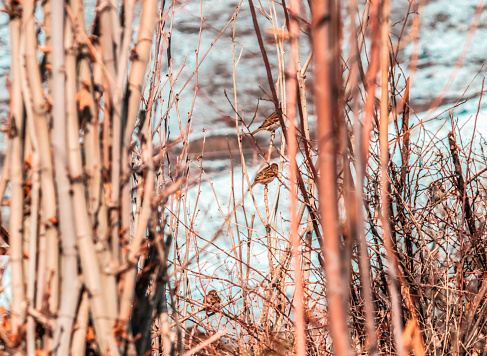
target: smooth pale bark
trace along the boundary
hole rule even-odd
[[[45,281],[40,281],[40,285],[45,287],[49,283],[50,290],[49,307],[50,313],[54,314],[58,313],[59,290],[59,252],[58,233],[56,225],[57,220],[56,199],[53,175],[48,116],[46,110],[46,103],[37,56],[37,38],[35,24],[35,0],[27,0],[23,2],[23,30],[25,34],[24,44],[26,72],[28,73],[29,95],[31,98],[31,103],[36,137],[39,147],[41,189],[42,193],[41,204],[42,208],[41,213],[41,224],[46,225],[46,270]]]
[[[130,52],[135,0],[126,2],[123,44],[117,0],[105,0],[101,7],[101,47],[85,33],[82,0],[71,0],[67,7],[64,1],[54,0],[43,3],[46,46],[42,49],[49,57],[47,66],[40,66],[35,12],[39,4],[33,0],[7,3],[10,17],[12,55],[11,126],[7,173],[0,184],[6,187],[7,177],[11,180],[10,234],[12,275],[12,321],[15,334],[26,321],[26,281],[28,276],[29,306],[33,310],[48,306],[47,317],[53,329],[41,339],[36,338],[35,317],[28,316],[28,352],[33,355],[39,347],[59,356],[81,349],[89,319],[93,324],[100,352],[117,355],[119,351],[113,333],[113,322],[119,317],[118,299],[122,293],[129,296],[124,321],[129,319],[133,297],[133,286],[119,290],[118,274],[108,272],[129,259],[134,266],[132,274],[135,283],[135,268],[151,211],[154,174],[152,165],[146,178],[147,186],[145,203],[130,252],[123,255],[118,237],[121,231],[129,232],[131,204],[129,186],[129,147],[132,131],[138,114],[145,76],[151,53],[153,32],[158,15],[156,0],[144,1],[136,47]],[[33,180],[24,173],[24,161],[31,150],[36,163],[34,175],[34,190],[30,193],[24,185],[26,179]],[[110,247],[109,205],[115,202],[116,220],[120,221],[120,210],[124,208],[124,229],[115,226]],[[91,122],[82,121],[80,88],[88,89],[91,100],[89,104]],[[102,108],[107,116],[105,133],[113,132],[114,136],[103,136],[109,140],[100,143],[98,133],[98,117]],[[101,144],[107,152],[115,147],[118,154],[105,157],[104,168],[115,173],[102,183]],[[72,330],[77,313],[84,314],[85,326],[81,333]],[[152,140],[150,127],[147,127],[147,161],[152,163]],[[29,130],[24,138],[24,107],[27,114]],[[132,62],[130,74],[127,80],[127,60],[130,53]],[[94,90],[93,79],[104,86],[104,91]],[[47,94],[44,86],[42,73],[48,76]],[[123,113],[128,113],[130,123],[126,129]],[[84,296],[81,307],[79,295],[84,284]],[[108,195],[108,185],[109,181],[116,187]],[[31,202],[26,205],[26,193],[32,196]],[[129,139],[124,147],[124,132]],[[77,278],[81,269],[83,279]],[[62,298],[59,304],[61,281]],[[128,89],[123,92],[126,79]]]
[[[39,148],[34,125],[34,115],[32,105],[32,100],[28,86],[28,82],[23,55],[20,60],[22,68],[20,72],[23,91],[24,104],[26,116],[25,154],[29,149],[30,163],[30,169],[26,169],[25,176],[26,183],[30,179],[32,179],[32,188],[29,194],[31,199],[30,208],[30,213],[25,215],[23,222],[24,229],[23,234],[24,238],[23,245],[23,249],[24,253],[29,253],[29,259],[24,261],[24,278],[27,282],[27,299],[28,305],[33,305],[35,298],[35,288],[36,276],[35,271],[37,267],[37,236],[39,227],[40,173],[40,167]],[[28,356],[35,356],[35,322],[32,315],[27,315],[27,350]],[[50,340],[47,336],[44,340]]]
[[[25,316],[25,310],[23,304],[25,297],[23,265],[22,261],[23,257],[22,246],[23,202],[23,175],[22,171],[23,163],[23,139],[22,135],[24,123],[24,114],[21,87],[20,49],[21,37],[20,24],[22,20],[18,17],[10,18],[10,24],[11,56],[12,60],[11,64],[12,72],[11,95],[10,105],[11,109],[11,118],[12,126],[10,130],[10,176],[11,186],[10,225],[10,246],[12,282],[12,300],[11,304],[12,320],[12,326],[15,333],[22,324]],[[10,6],[16,7],[12,2]]]
[[[84,283],[89,295],[91,313],[95,330],[96,339],[102,353],[109,351],[112,355],[119,355],[118,349],[110,326],[114,320],[109,320],[103,292],[101,273],[96,253],[93,235],[92,222],[89,216],[84,183],[79,131],[79,127],[76,97],[77,92],[76,49],[72,36],[66,36],[66,58],[65,62],[66,76],[66,109],[69,173],[71,184],[73,210],[79,255],[84,279]],[[66,33],[72,33],[74,29],[70,28]]]
[[[88,197],[88,210],[91,221],[97,221],[96,232],[97,254],[101,275],[101,283],[105,300],[104,305],[106,306],[107,322],[109,328],[113,328],[114,323],[117,318],[118,310],[118,298],[117,293],[116,276],[112,273],[110,274],[102,272],[106,270],[113,270],[113,264],[112,255],[110,254],[107,236],[108,225],[106,204],[102,204],[101,200],[105,198],[101,193],[101,166],[100,143],[98,135],[98,130],[96,110],[93,97],[93,86],[91,80],[92,73],[91,73],[89,57],[84,55],[78,62],[77,85],[78,93],[82,90],[90,96],[90,100],[79,121],[84,123],[83,128],[83,133],[85,168],[85,172],[88,177],[87,187]],[[80,27],[85,31],[84,8],[81,0],[72,0],[72,9],[78,21]],[[87,48],[82,45],[79,49],[86,55]],[[108,13],[115,11],[115,8],[108,12],[102,12],[102,15]],[[105,110],[106,117],[109,117],[107,110]],[[118,229],[115,227],[114,229],[118,235]],[[104,22],[104,16],[99,19]],[[116,161],[115,157],[112,157],[112,161]]]
[[[37,241],[39,209],[40,189],[38,148],[33,153],[33,186],[31,194],[32,198],[31,205],[31,210],[29,238],[29,251],[29,256],[26,276],[27,282],[27,300],[29,301],[29,305],[33,305],[35,298],[35,285],[36,275],[35,271],[37,266]],[[27,320],[26,344],[28,356],[35,356],[36,325],[33,315],[28,315]],[[32,122],[29,126],[33,126]]]
[[[134,48],[131,54],[132,63],[127,84],[126,97],[126,123],[123,140],[121,157],[122,173],[121,179],[125,182],[121,188],[121,229],[126,235],[130,228],[130,217],[131,211],[129,163],[130,158],[128,149],[131,142],[132,134],[139,111],[146,69],[150,58],[155,25],[158,17],[157,4],[157,0],[146,0],[143,4],[137,40]]]
[[[116,72],[115,84],[113,90],[113,100],[112,104],[114,108],[113,117],[115,137],[113,141],[113,162],[116,156],[119,160],[122,156],[122,141],[124,132],[127,128],[122,126],[122,109],[123,105],[122,101],[124,93],[124,82],[126,79],[127,73],[129,49],[132,37],[132,28],[135,6],[135,0],[129,0],[124,2],[124,17],[123,40],[119,49],[118,64]],[[112,179],[112,203],[119,208],[117,214],[111,214],[118,220],[116,225],[120,228],[121,224],[120,220],[121,216],[125,216],[126,221],[130,221],[130,201],[123,201],[121,205],[120,196],[121,172],[120,161],[113,166]],[[120,237],[125,236],[125,230],[113,229],[112,233],[111,250],[113,259],[118,266],[122,261],[121,244]],[[124,232],[123,236],[120,231]]]
[[[111,246],[112,254],[117,264],[119,263],[120,253],[120,204],[122,141],[122,115],[121,96],[117,104],[114,100],[114,96],[122,89],[117,87],[117,68],[118,40],[120,24],[116,15],[118,12],[117,6],[110,1],[105,0],[100,3],[102,10],[100,14],[100,29],[101,33],[100,38],[104,67],[104,100],[106,109],[103,117],[111,123],[111,135],[110,140],[111,148],[111,193],[109,205],[113,208],[110,210]]]
[[[72,337],[72,343],[70,351],[71,351],[70,356],[86,356],[86,337],[89,321],[89,301],[88,292],[84,291],[81,297],[81,299],[77,313],[76,323]]]
[[[127,85],[127,124],[122,148],[127,149],[131,142],[132,134],[138,114],[142,94],[143,84],[145,80],[145,76],[146,68],[150,58],[154,29],[158,13],[156,0],[146,0],[143,5],[137,41],[133,50],[132,59],[132,64]],[[125,168],[127,161],[123,165]]]
[[[54,98],[52,111],[53,117],[53,139],[54,161],[59,211],[59,224],[61,236],[62,258],[61,297],[59,313],[54,332],[54,355],[68,355],[75,316],[79,298],[80,285],[77,278],[78,270],[76,243],[76,236],[74,223],[72,203],[70,198],[70,184],[68,174],[68,164],[66,134],[65,99],[64,44],[64,0],[52,0],[52,7],[51,18],[53,27],[51,28],[52,36],[52,94]]]

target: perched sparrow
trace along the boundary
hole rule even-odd
[[[439,181],[435,181],[428,186],[428,194],[432,202],[433,203],[437,203],[442,200],[445,195],[446,191],[442,185]]]
[[[215,314],[215,313],[220,307],[221,299],[218,294],[216,290],[210,290],[205,297],[205,304],[208,306],[204,307],[203,307],[206,311],[207,316],[211,316]]]
[[[275,162],[273,164],[264,168],[257,174],[251,187],[253,188],[256,184],[262,184],[266,185],[273,181],[275,177],[276,178],[278,174],[278,166]]]
[[[213,308],[216,309],[220,307],[221,299],[218,294],[216,290],[210,290],[206,296],[205,301],[206,305],[207,304]]]
[[[280,122],[278,113],[277,114],[277,110],[270,115],[265,120],[258,129],[252,132],[251,135],[254,135],[259,132],[264,130],[271,131],[275,131],[276,129],[280,127]]]

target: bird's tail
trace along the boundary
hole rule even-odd
[[[258,129],[252,132],[251,134],[252,136],[259,132],[263,130],[263,128],[258,128]]]

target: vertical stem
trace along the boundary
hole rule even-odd
[[[321,216],[324,236],[323,253],[325,257],[326,276],[327,280],[328,308],[330,327],[334,350],[336,355],[349,355],[351,351],[349,342],[345,304],[347,299],[342,284],[340,248],[340,242],[338,226],[337,167],[336,168],[337,147],[335,127],[333,116],[333,107],[337,105],[334,95],[335,90],[333,76],[337,68],[333,59],[333,37],[337,35],[330,24],[332,13],[331,9],[335,0],[328,1],[313,1],[312,6],[312,19],[313,51],[315,55],[315,66],[316,80],[315,89],[318,127],[319,163],[321,173],[318,182]]]
[[[33,156],[33,181],[31,209],[31,222],[29,242],[29,258],[27,278],[28,278],[27,295],[28,305],[30,306],[34,305],[35,297],[35,285],[37,254],[37,240],[38,226],[39,204],[40,189],[39,174],[39,156],[38,147],[36,147]],[[27,319],[27,352],[28,356],[35,356],[36,344],[35,346],[36,332],[36,324],[33,316],[29,315]]]
[[[118,208],[118,218],[124,220],[125,223],[118,222],[112,233],[112,239],[111,243],[112,257],[119,265],[122,262],[121,249],[122,244],[120,240],[126,237],[129,232],[127,223],[128,224],[130,220],[131,202],[127,200],[126,192],[129,187],[124,188],[125,199],[120,200],[120,186],[121,182],[120,169],[120,164],[123,164],[120,157],[123,157],[122,148],[122,143],[124,132],[127,128],[123,127],[123,121],[127,119],[123,115],[123,106],[122,101],[124,93],[124,81],[126,80],[127,72],[129,47],[131,42],[132,36],[131,37],[134,12],[134,0],[124,1],[124,27],[123,40],[120,50],[120,55],[118,59],[117,78],[113,96],[114,117],[113,115],[114,125],[113,130],[115,134],[113,151],[120,162],[113,168],[116,176],[112,173],[112,201]],[[115,197],[115,188],[117,195]],[[114,187],[113,183],[117,183]],[[130,184],[126,182],[125,185]]]
[[[269,213],[268,196],[268,186],[267,183],[264,187],[264,198],[266,214],[266,224],[269,225]]]
[[[104,119],[111,123],[111,144],[112,148],[111,153],[111,195],[110,200],[111,208],[110,213],[111,245],[112,254],[117,264],[119,261],[120,227],[120,198],[121,176],[121,156],[122,134],[122,107],[119,99],[118,103],[114,103],[114,95],[120,91],[117,85],[117,53],[116,38],[119,33],[114,33],[118,26],[117,18],[113,16],[117,11],[116,7],[112,5],[110,0],[103,0],[100,5],[103,9],[100,14],[101,47],[106,73],[104,85],[105,88],[104,99],[106,107]]]
[[[303,277],[304,301],[305,313],[306,317],[310,313],[309,304],[311,296],[311,291],[307,288],[309,288],[311,272],[311,252],[313,233],[314,229],[313,222],[313,215],[308,211],[307,223],[304,240],[305,240],[305,246],[303,254]],[[310,196],[310,204],[314,205],[313,193],[315,185],[313,179],[310,178],[308,181],[308,188],[307,190]],[[302,208],[304,214],[304,203]]]
[[[23,69],[21,73],[22,86],[24,90],[24,101],[27,120],[26,123],[26,133],[28,132],[28,140],[26,135],[26,147],[32,148],[32,174],[33,186],[30,194],[31,198],[31,209],[30,214],[24,217],[24,252],[29,251],[30,257],[27,265],[24,262],[24,268],[28,271],[25,276],[27,280],[27,301],[29,306],[33,306],[35,298],[35,272],[37,265],[37,235],[39,231],[39,218],[40,184],[40,168],[39,147],[34,126],[33,117],[32,102],[30,92],[27,88],[28,84],[27,75]],[[30,314],[27,319],[27,351],[29,356],[34,356],[36,347],[35,343],[36,335],[35,328],[36,324],[33,317]],[[44,347],[49,347],[49,345],[44,345]],[[24,65],[23,61],[21,60],[22,65]]]
[[[59,356],[69,354],[69,348],[71,340],[74,319],[79,297],[79,287],[77,278],[78,270],[76,243],[76,235],[74,226],[73,211],[71,199],[66,199],[70,194],[70,184],[68,176],[68,164],[66,135],[65,96],[64,45],[64,0],[52,0],[51,22],[52,44],[52,96],[57,99],[53,101],[53,137],[54,163],[56,174],[56,182],[59,211],[59,223],[61,235],[62,257],[62,272],[61,287],[63,291],[61,299],[59,314],[54,332],[54,354]]]
[[[10,155],[10,173],[11,195],[10,218],[10,251],[12,287],[12,298],[11,307],[13,332],[17,333],[24,320],[25,312],[23,304],[25,298],[23,264],[22,265],[23,253],[22,248],[23,244],[22,237],[23,207],[23,147],[24,113],[21,88],[20,48],[21,36],[20,25],[21,21],[20,17],[16,16],[10,18],[9,26],[10,26],[12,82],[12,88],[10,104],[11,112],[11,120],[12,126],[9,133],[11,142]],[[10,7],[16,10],[19,10],[15,1],[11,1]]]
[[[157,0],[149,0],[144,2],[140,22],[140,26],[137,41],[133,50],[133,61],[128,80],[127,98],[127,124],[123,144],[123,148],[127,150],[130,144],[132,138],[132,134],[138,114],[142,93],[142,86],[144,82],[144,76],[151,51],[152,41],[157,14]],[[123,168],[129,163],[124,161]],[[129,157],[126,152],[124,158]]]
[[[380,147],[381,175],[381,214],[384,238],[388,259],[388,269],[390,281],[389,286],[392,308],[392,316],[397,352],[399,356],[405,355],[402,337],[402,317],[400,301],[398,293],[396,289],[398,272],[397,267],[397,262],[391,237],[389,221],[388,167],[389,159],[388,128],[388,116],[389,118],[388,106],[389,90],[388,92],[389,72],[389,23],[390,1],[384,0],[382,5],[381,44],[380,58],[381,72],[381,95],[379,135]]]
[[[86,337],[89,321],[89,301],[88,292],[85,290],[82,294],[81,298],[77,312],[77,316],[76,323],[72,337],[72,343],[70,351],[72,356],[86,356]]]
[[[297,356],[306,356],[306,350],[305,326],[304,305],[304,296],[302,274],[301,245],[297,230],[300,222],[296,216],[297,210],[297,188],[296,184],[297,174],[297,162],[296,158],[297,150],[297,143],[295,122],[297,102],[297,90],[298,86],[297,79],[297,70],[296,63],[299,62],[298,41],[300,29],[297,20],[300,15],[299,2],[296,0],[291,0],[290,5],[290,23],[289,28],[291,53],[292,57],[289,62],[288,67],[289,82],[287,86],[287,104],[286,108],[289,125],[287,129],[288,135],[288,148],[290,163],[290,182],[289,180],[291,198],[290,199],[291,233],[290,239],[292,246],[292,250],[295,288],[294,305],[296,316],[296,324],[295,337],[297,341],[296,352]]]
[[[379,68],[379,54],[380,32],[378,23],[380,8],[380,1],[373,1],[370,9],[371,35],[370,63],[366,75],[366,79],[364,83],[364,87],[367,93],[364,110],[365,110],[363,122],[362,139],[362,148],[361,152],[363,156],[364,166],[364,170],[368,159],[370,132],[372,128],[373,118],[375,115],[375,110],[376,98],[375,94],[376,90],[376,79]],[[357,63],[360,65],[360,61]]]
[[[70,27],[67,31],[66,46],[65,70],[66,74],[66,117],[69,172],[73,211],[80,261],[85,285],[89,295],[90,306],[97,342],[102,353],[109,351],[114,355],[118,355],[118,349],[115,343],[111,327],[114,321],[108,318],[102,284],[101,273],[96,254],[94,242],[92,225],[89,217],[83,175],[82,157],[81,153],[77,107],[76,101],[77,71],[76,59],[77,55],[77,48],[74,38],[72,24],[68,23]]]
[[[268,58],[265,48],[257,19],[255,10],[253,0],[249,0],[249,5],[251,12],[254,27],[265,66],[266,70],[269,87],[272,93],[272,96],[276,110],[280,111],[279,108],[279,103],[277,94]],[[280,122],[283,124],[283,121]],[[282,119],[282,117],[279,118]]]
[[[351,50],[350,73],[350,91],[352,99],[352,110],[354,118],[354,138],[353,147],[359,151],[355,152],[355,170],[356,174],[355,191],[355,196],[351,196],[350,199],[354,204],[355,211],[351,211],[350,215],[354,218],[354,230],[358,238],[360,253],[360,271],[361,287],[364,301],[366,332],[367,330],[367,346],[370,354],[374,356],[378,353],[376,326],[374,320],[374,309],[372,299],[372,294],[370,273],[370,264],[367,241],[365,234],[363,211],[363,184],[365,168],[364,158],[365,156],[361,149],[362,131],[362,124],[359,117],[359,89],[358,91],[359,73],[360,49],[357,43],[355,19],[357,5],[355,1],[348,1],[348,9],[350,21],[350,46]]]
[[[46,258],[46,244],[45,227],[41,224],[39,229],[38,236],[38,257],[37,266],[36,283],[36,287],[35,308],[41,309],[43,304],[44,296],[44,287],[46,271],[45,272]]]
[[[273,144],[275,137],[275,132],[274,130],[271,134],[269,145],[267,157],[266,162],[267,160],[267,164],[270,164],[270,161],[272,157],[272,152]]]
[[[132,64],[127,84],[126,99],[126,126],[123,138],[122,148],[121,163],[122,174],[121,178],[124,183],[121,188],[121,230],[125,233],[129,231],[130,223],[131,201],[130,197],[129,150],[133,131],[138,114],[142,95],[145,71],[150,58],[153,35],[157,16],[157,0],[147,0],[143,4],[137,41],[132,53]],[[135,279],[134,270],[127,272],[125,281],[126,283],[121,297],[120,306],[120,320],[127,321],[130,314],[133,292],[129,290],[130,286],[134,287]],[[132,252],[128,259],[134,258]],[[151,156],[148,161],[152,162]],[[145,179],[149,179],[149,174]]]
[[[59,288],[59,253],[58,232],[55,224],[57,214],[56,209],[56,199],[52,166],[49,126],[48,117],[46,111],[46,105],[37,56],[37,41],[35,23],[35,0],[28,0],[23,3],[23,26],[25,33],[25,69],[28,74],[27,78],[29,86],[28,88],[31,101],[34,122],[40,153],[40,173],[42,197],[41,202],[42,206],[41,221],[46,227],[46,282],[49,282],[51,291],[48,305],[50,313],[54,314],[58,313]]]
[[[137,42],[133,51],[133,61],[127,85],[127,122],[125,134],[123,138],[122,165],[122,179],[129,181],[129,146],[131,142],[133,129],[137,118],[142,94],[142,87],[144,80],[144,76],[151,51],[153,34],[156,21],[157,11],[157,0],[146,0],[143,5]],[[131,307],[133,296],[133,288],[135,285],[135,269],[131,268],[126,274],[125,279],[125,284],[120,303],[120,320],[127,321],[131,313]],[[140,244],[144,238],[148,219],[148,215],[146,220],[139,223],[140,227],[137,228],[131,244],[128,260],[130,264],[134,263],[138,254]],[[151,154],[152,148],[145,158],[151,168],[146,177],[150,184],[146,182],[146,193],[145,204],[149,206],[143,209],[145,210],[150,209],[151,193],[153,189],[153,182],[149,182],[154,178],[154,173]],[[126,205],[122,213],[122,231],[128,231],[129,225],[129,217],[130,207]],[[127,182],[122,187],[121,204],[130,204],[130,188]],[[151,135],[146,136],[149,140]]]

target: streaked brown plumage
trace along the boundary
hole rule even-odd
[[[280,122],[278,113],[275,111],[267,117],[265,121],[263,122],[259,128],[251,133],[251,135],[254,135],[259,132],[265,130],[270,131],[274,131],[278,128],[280,127]]]
[[[207,304],[214,308],[218,308],[220,307],[221,299],[218,294],[216,290],[210,290],[206,296],[205,301],[206,305]]]
[[[208,306],[205,311],[213,310],[214,311],[221,308],[220,307],[221,299],[216,290],[212,289],[208,293],[205,298],[205,302]],[[212,315],[215,313],[211,313],[207,315]]]
[[[437,203],[442,200],[445,195],[446,192],[444,187],[443,186],[440,181],[435,181],[430,184],[427,189],[428,189],[428,194],[430,199],[432,203]]]
[[[216,290],[212,290],[207,293],[207,294],[204,299],[204,304],[207,304],[201,308],[206,311],[207,316],[211,316],[215,314],[220,308],[221,299]]]
[[[274,180],[278,175],[278,173],[279,169],[277,164],[273,162],[273,164],[264,168],[257,174],[251,187],[253,188],[256,184],[262,184],[266,185]]]

